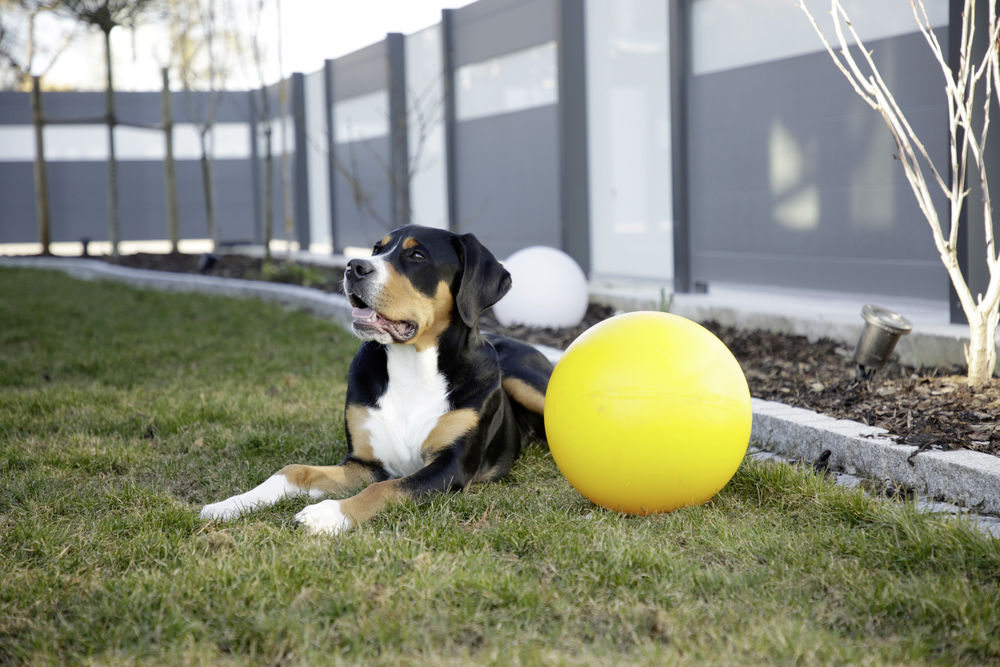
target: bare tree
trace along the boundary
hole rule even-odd
[[[219,241],[214,196],[213,159],[213,130],[220,100],[220,93],[229,77],[233,62],[232,55],[242,52],[242,36],[235,26],[235,10],[230,2],[214,0],[170,0],[168,12],[174,65],[180,76],[190,117],[194,119],[198,128],[202,182],[207,232],[214,250]],[[199,88],[208,90],[196,100],[194,90]]]
[[[987,46],[981,56],[975,55],[976,0],[964,0],[958,66],[953,70],[934,31],[922,0],[910,0],[913,15],[943,74],[948,111],[950,174],[941,173],[906,117],[839,0],[831,0],[831,9],[836,35],[837,51],[829,42],[804,3],[800,4],[835,64],[863,100],[881,114],[898,148],[898,156],[919,207],[929,224],[936,248],[957,294],[970,328],[970,340],[965,350],[969,385],[977,389],[990,381],[996,365],[996,334],[1000,313],[1000,266],[994,241],[993,212],[990,195],[985,152],[992,106],[1000,104],[1000,62],[998,58],[1000,31],[995,2],[987,0],[988,12]],[[967,178],[977,178],[982,194],[986,260],[990,277],[986,293],[974,296],[958,262],[958,233],[962,211],[969,194]],[[942,221],[935,206],[935,198],[942,194],[949,204],[948,220]],[[857,51],[851,51],[845,30],[857,45]],[[977,100],[983,104],[981,113],[976,113]]]
[[[398,204],[399,217],[405,222],[413,218],[410,203],[410,190],[413,179],[424,166],[427,143],[433,131],[444,122],[444,106],[442,96],[438,95],[435,86],[439,82],[432,82],[422,92],[407,88],[407,111],[404,117],[393,119],[392,114],[386,112],[389,125],[406,135],[412,132],[413,138],[408,151],[405,169],[399,173],[393,168],[392,161],[373,147],[368,140],[348,142],[346,159],[337,154],[333,156],[332,164],[347,185],[356,208],[385,230],[389,230],[395,225],[394,221],[385,217],[376,205],[377,198],[383,195],[383,186],[387,186],[391,195]],[[356,147],[359,142],[384,175],[386,180],[369,186],[361,173]]]
[[[260,91],[251,95],[252,112],[262,125],[265,142],[265,167],[264,222],[265,252],[269,255],[273,224],[273,195],[274,167],[272,141],[271,103],[265,88],[265,59],[259,36],[268,0],[255,0],[239,7],[246,15],[239,17],[233,0],[166,0],[168,21],[172,43],[171,63],[178,73],[184,90],[189,114],[198,126],[201,151],[202,182],[205,201],[207,227],[214,246],[217,241],[217,228],[214,209],[212,163],[212,132],[220,98],[219,92],[231,84],[237,74],[241,74],[244,80],[255,82]],[[209,91],[198,99],[200,103],[196,108],[194,90]]]
[[[260,106],[257,105],[257,95],[251,95],[253,112],[263,128],[264,142],[264,168],[263,219],[262,229],[265,260],[271,261],[270,245],[273,234],[273,198],[274,176],[273,141],[273,130],[270,99],[265,82],[264,66],[265,60],[259,37],[260,25],[264,12],[265,0],[258,0],[253,8],[249,48],[250,48],[250,59],[254,65],[257,84],[259,90]]]
[[[0,0],[0,68],[6,71],[3,78],[5,83],[21,90],[32,90],[32,76],[44,76],[80,33],[78,26],[74,24],[67,27],[46,25],[47,39],[39,39],[39,24],[45,16],[55,14],[62,4],[62,0]]]
[[[118,208],[117,166],[114,131],[117,121],[114,108],[114,94],[111,41],[110,36],[113,29],[121,25],[134,26],[138,16],[151,5],[152,0],[62,0],[60,10],[81,23],[99,28],[104,35],[106,83],[105,113],[108,130],[109,227],[109,238],[114,256],[119,255],[120,227]]]
[[[275,9],[278,40],[277,54],[279,83],[279,117],[281,137],[280,173],[284,216],[284,231],[287,255],[291,258],[292,242],[296,237],[291,196],[291,165],[288,148],[289,144],[288,137],[289,122],[288,115],[288,96],[289,80],[285,73],[283,55],[282,9],[281,0],[275,0]]]

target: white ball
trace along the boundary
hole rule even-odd
[[[543,246],[533,246],[519,250],[508,257],[503,263],[511,275],[512,286],[510,290],[493,308],[494,315],[502,326],[521,324],[530,326],[560,328],[576,326],[581,322],[586,312],[589,300],[586,276],[574,259],[561,250]]]

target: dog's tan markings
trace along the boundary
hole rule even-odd
[[[370,432],[364,425],[369,417],[369,411],[367,407],[356,404],[349,404],[345,411],[345,419],[347,430],[351,438],[352,455],[356,458],[367,461],[375,461],[374,451],[370,442]]]
[[[441,416],[421,446],[421,452],[425,460],[431,457],[437,452],[450,446],[454,441],[472,430],[479,423],[479,415],[475,410],[466,408],[452,411]]]
[[[349,462],[341,466],[313,466],[294,464],[286,466],[279,471],[290,483],[306,491],[317,491],[327,494],[340,493],[348,490],[357,488],[373,480],[372,472],[364,466],[354,462]]]
[[[544,414],[545,395],[523,380],[516,378],[504,378],[501,383],[503,388],[511,399],[533,412],[540,415]]]
[[[409,237],[403,241],[402,248],[405,249],[410,249],[415,247],[419,245],[419,243],[414,237]]]
[[[499,465],[479,470],[476,475],[470,483],[469,485],[494,481],[503,477],[509,472],[511,466],[509,465]]]
[[[378,245],[382,247],[388,246],[391,243],[392,239],[391,235],[386,235],[379,241]]]
[[[450,323],[450,315],[453,303],[453,298],[448,283],[440,281],[432,298],[415,288],[410,280],[400,274],[390,264],[385,286],[375,308],[385,318],[396,321],[407,320],[416,323],[418,328],[417,334],[410,342],[420,351],[434,345]]]
[[[400,486],[400,480],[395,479],[373,483],[357,494],[340,502],[340,511],[352,521],[352,525],[355,526],[371,518],[391,502],[401,500],[407,496]]]
[[[374,307],[383,317],[394,321],[407,320],[415,322],[420,325],[430,321],[433,310],[432,298],[422,293],[414,287],[410,280],[403,276],[390,264],[388,268],[388,274],[383,288]]]
[[[431,322],[421,326],[413,342],[419,352],[437,344],[441,336],[451,323],[451,313],[453,305],[453,298],[448,284],[441,280],[438,285],[434,299],[432,300],[433,306]]]

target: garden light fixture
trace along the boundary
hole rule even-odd
[[[900,336],[910,332],[913,326],[907,319],[892,311],[872,304],[865,304],[862,309],[861,314],[865,321],[865,325],[857,342],[853,359],[857,365],[856,372],[858,379],[868,380],[886,364]]]

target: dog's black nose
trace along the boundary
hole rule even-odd
[[[359,279],[373,272],[374,271],[374,267],[370,261],[361,259],[353,259],[348,262],[345,273],[347,278],[352,279]]]

